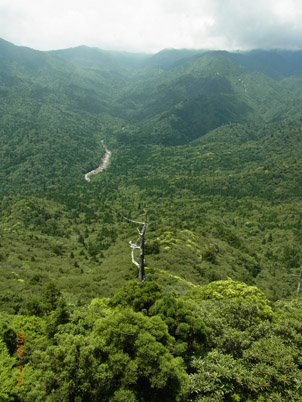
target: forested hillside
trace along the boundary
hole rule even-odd
[[[238,53],[180,50],[165,50],[154,55],[104,51],[83,46],[59,51],[39,52],[0,40],[0,271],[2,280],[0,286],[0,401],[201,401],[300,401],[302,397],[301,351],[302,343],[301,298],[297,291],[301,269],[302,214],[301,210],[302,166],[302,75],[301,52],[261,51]],[[143,220],[147,210],[148,216],[145,253],[146,281],[138,284],[136,267],[132,262],[129,241],[136,242],[138,225],[133,222]],[[88,182],[84,176],[99,165],[105,153],[102,140],[111,153],[109,166]]]

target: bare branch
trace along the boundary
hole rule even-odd
[[[141,222],[129,219],[130,218],[127,218],[121,214],[120,214],[124,219],[130,222],[142,225],[146,224],[143,222]]]
[[[123,215],[124,214],[119,213],[123,218],[124,219],[132,223],[134,223],[142,225],[148,225],[150,224],[146,222],[148,221],[142,222],[133,220],[128,218]],[[146,211],[143,215],[147,217],[147,213]],[[141,214],[140,216],[142,216]]]
[[[132,258],[132,262],[139,270],[140,268],[140,267],[139,263],[135,261],[134,255],[134,251],[135,249],[139,249],[140,247],[135,244],[134,244],[130,241],[129,243],[131,248],[132,248],[131,256]]]
[[[129,241],[130,247],[133,248],[138,249],[141,247],[137,244],[139,240],[139,239],[135,242],[137,243],[132,243],[132,241]]]

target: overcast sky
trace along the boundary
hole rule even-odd
[[[27,46],[41,50],[57,49],[85,45],[106,49],[150,52],[154,53],[164,48],[183,48],[244,50],[258,48],[270,49],[275,48],[302,49],[302,0],[297,0],[0,0],[0,37],[16,44]]]

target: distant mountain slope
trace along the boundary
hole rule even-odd
[[[253,70],[271,70],[270,52],[252,52],[238,55],[225,52],[210,52],[190,50],[166,50],[154,55],[134,55],[121,52],[110,52],[83,46],[75,48],[49,52],[42,52],[27,48],[15,46],[1,39],[0,44],[0,121],[2,156],[0,164],[4,192],[17,184],[21,187],[33,189],[36,185],[49,187],[61,180],[80,178],[83,173],[98,165],[101,151],[100,139],[105,138],[107,144],[118,147],[122,144],[153,144],[176,145],[186,144],[225,124],[237,123],[278,121],[291,116],[298,117],[301,103],[300,77],[291,76],[279,82],[260,72],[253,71],[242,64],[250,65]],[[278,57],[292,69],[274,63],[275,69],[290,72],[298,71],[300,53],[278,52]]]
[[[170,49],[164,49],[146,60],[144,64],[155,67],[159,69],[166,70],[170,70],[174,68],[187,62],[188,61],[200,56],[200,55],[206,51],[199,50],[181,49],[182,50]]]
[[[119,100],[122,117],[142,126],[140,131],[139,138],[146,142],[156,143],[160,142],[169,145],[185,143],[201,136],[213,129],[229,122],[268,121],[281,118],[288,110],[288,105],[293,99],[292,93],[279,83],[264,74],[251,71],[245,67],[232,60],[227,52],[206,52],[172,69],[165,70],[127,90]],[[127,133],[122,140],[127,142]],[[131,142],[131,131],[129,140]],[[135,133],[136,141],[138,135]]]
[[[278,80],[283,78],[302,73],[302,51],[270,50],[255,50],[243,52],[238,52],[214,51],[210,52],[206,50],[174,49],[165,49],[146,60],[146,64],[152,65],[165,70],[169,70],[196,58],[197,58],[206,53],[218,53],[223,54],[228,57],[236,63],[246,67],[250,70],[262,73]]]
[[[302,74],[302,51],[296,51],[274,50],[270,51],[258,50],[247,52],[230,54],[230,57],[235,61],[245,66],[251,70],[264,73],[274,79],[280,79],[294,75]]]
[[[151,56],[147,54],[143,54],[137,53],[138,54],[123,52],[105,51],[97,48],[93,48],[86,46],[80,46],[78,47],[47,52],[50,54],[86,68],[92,70],[103,72],[107,71],[109,73],[117,73],[121,75],[134,74]]]
[[[98,164],[102,153],[102,147],[100,141],[106,133],[105,129],[108,111],[108,105],[114,91],[111,82],[107,82],[104,77],[99,77],[75,66],[69,62],[46,53],[15,46],[2,40],[0,44],[0,163],[1,193],[12,191],[18,186],[20,192],[24,191],[28,192],[43,191],[50,186],[56,185],[72,178],[78,177]]]

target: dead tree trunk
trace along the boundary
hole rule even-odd
[[[298,278],[298,286],[297,290],[298,296],[301,292],[301,284],[302,274],[302,270],[301,268]]]
[[[298,296],[301,292],[301,288],[302,274],[302,269],[301,267],[299,275],[294,275],[292,276],[298,277],[298,282],[297,292]]]
[[[139,282],[144,282],[145,280],[145,257],[144,259],[145,253],[145,235],[148,224],[147,221],[147,211],[145,214],[145,221],[143,222],[134,221],[124,217],[124,218],[130,222],[142,225],[142,229],[137,228],[139,235],[139,236],[135,243],[129,240],[129,244],[132,250],[131,255],[132,259],[132,263],[138,268],[138,276]],[[138,263],[135,259],[134,252],[135,250],[139,250],[139,261]]]

